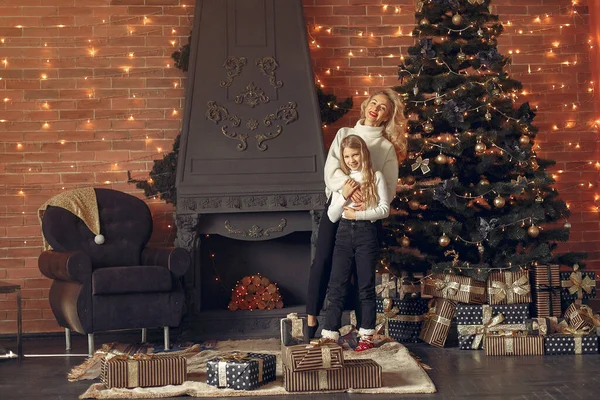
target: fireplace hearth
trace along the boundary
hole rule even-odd
[[[186,278],[188,312],[184,320],[185,335],[195,339],[214,338],[265,337],[278,335],[279,320],[289,312],[303,312],[312,250],[318,220],[325,202],[323,177],[324,151],[319,111],[307,42],[301,0],[197,0],[191,47],[188,82],[177,174],[177,245],[189,249],[193,256],[194,264]],[[227,306],[237,280],[257,272],[278,284],[285,305],[283,309],[255,311],[228,311]]]

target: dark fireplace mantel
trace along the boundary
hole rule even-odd
[[[249,322],[249,326],[261,326],[272,334],[279,320],[290,309],[244,315],[244,311],[226,311],[228,293],[215,285],[216,273],[229,288],[246,274],[263,273],[278,284],[286,305],[295,310],[303,305],[311,258],[311,244],[325,201],[323,175],[325,156],[318,103],[316,95],[301,0],[197,0],[191,47],[189,73],[177,174],[177,245],[187,248],[193,253],[194,264],[186,283],[192,330],[204,332],[201,326],[227,321],[220,330],[231,336],[237,320],[265,319],[261,322]],[[219,249],[216,267],[210,255],[215,249]]]

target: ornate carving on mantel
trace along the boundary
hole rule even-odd
[[[239,127],[241,123],[241,119],[236,115],[231,115],[227,109],[223,106],[214,101],[209,101],[207,104],[206,119],[210,120],[218,124],[222,121],[226,120],[231,121],[234,127]],[[227,125],[222,125],[221,130],[222,134],[228,138],[241,141],[237,146],[239,151],[243,151],[247,149],[247,142],[248,134],[243,133],[227,132]]]
[[[246,127],[250,130],[253,131],[257,129],[259,125],[259,122],[256,120],[252,118],[246,123]]]
[[[184,248],[189,251],[193,250],[195,246],[195,242],[198,235],[198,226],[199,214],[177,214],[175,220],[177,228],[177,236],[175,240],[175,246]]]
[[[278,62],[272,57],[264,57],[260,59],[257,59],[255,63],[259,67],[263,74],[269,77],[269,82],[272,86],[276,88],[280,88],[283,86],[283,82],[276,79],[275,71],[279,66]]]
[[[227,78],[219,83],[222,88],[228,88],[233,82],[235,77],[241,74],[243,67],[247,64],[247,59],[244,57],[236,58],[238,57],[229,56],[224,62],[223,66],[227,71]]]
[[[292,123],[298,119],[297,104],[294,102],[288,102],[287,104],[280,106],[274,114],[270,114],[265,117],[263,123],[268,127],[272,125],[273,121],[277,120],[281,120],[285,122],[285,125]],[[268,146],[262,142],[274,139],[280,135],[283,129],[281,125],[277,125],[275,128],[275,133],[269,132],[265,134],[256,134],[255,136],[257,140],[257,147],[262,151],[267,150]]]
[[[307,209],[322,209],[326,201],[325,195],[320,193],[309,193],[311,194],[291,195],[278,194],[274,195],[223,196],[203,197],[190,195],[190,197],[182,197],[178,204],[178,211],[185,212],[199,212],[203,213],[211,211],[223,212],[224,213],[232,211],[289,211]]]
[[[256,86],[254,82],[250,82],[246,87],[244,92],[241,93],[235,97],[235,103],[240,104],[244,103],[244,102],[253,108],[260,103],[266,104],[271,100],[264,92],[261,88]]]
[[[287,224],[287,219],[282,218],[277,226],[271,227],[264,229],[256,225],[252,225],[249,229],[245,230],[241,229],[237,229],[232,226],[229,220],[225,221],[224,225],[227,232],[231,234],[240,235],[243,237],[248,237],[256,239],[258,238],[267,237],[272,233],[277,232],[282,232]]]

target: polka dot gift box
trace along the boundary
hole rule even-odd
[[[245,353],[235,352],[228,355],[211,359],[207,361],[207,384],[221,388],[229,388],[237,390],[250,390],[275,380],[276,368],[276,356],[271,354]]]
[[[544,350],[546,355],[561,355],[584,354],[597,354],[599,350],[598,343],[598,336],[594,335],[583,335],[585,336],[578,335],[556,334],[544,337]]]

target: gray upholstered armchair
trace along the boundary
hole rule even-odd
[[[164,327],[165,348],[170,348],[169,327],[179,326],[182,317],[184,304],[184,291],[181,279],[191,263],[187,250],[180,248],[158,248],[146,247],[152,232],[152,218],[149,208],[142,200],[125,193],[108,189],[95,189],[101,233],[105,242],[98,245],[96,236],[80,218],[64,208],[48,206],[42,217],[42,230],[45,238],[53,250],[41,253],[38,262],[39,268],[44,275],[53,280],[49,296],[51,308],[60,326],[65,327],[67,347],[70,350],[70,330],[88,335],[88,349],[91,356],[94,350],[94,332],[133,329],[142,329],[142,341],[146,341],[147,328]]]

